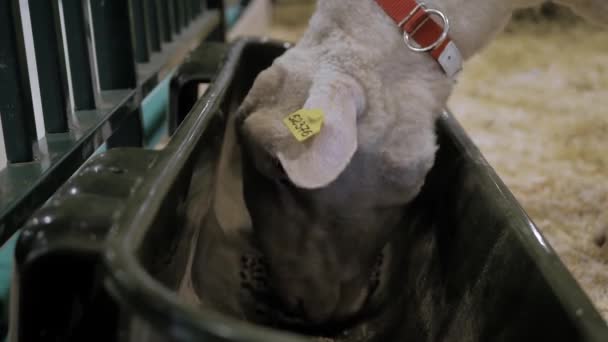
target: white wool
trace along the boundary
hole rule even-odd
[[[373,0],[334,1],[319,0],[307,31],[297,45],[276,61],[271,75],[263,74],[255,85],[252,94],[246,100],[253,115],[245,123],[245,130],[260,139],[260,144],[273,155],[278,156],[292,181],[304,187],[326,187],[342,173],[350,161],[355,147],[344,144],[344,152],[330,147],[325,143],[294,144],[279,119],[286,114],[284,110],[297,109],[306,102],[306,97],[323,87],[340,87],[350,79],[360,83],[354,88],[363,88],[366,111],[357,114],[357,122],[347,122],[344,114],[328,113],[330,124],[326,130],[336,132],[336,137],[354,135],[342,126],[357,127],[357,142],[359,149],[381,153],[406,153],[410,164],[429,159],[434,152],[434,134],[422,135],[404,143],[398,138],[413,131],[433,129],[433,122],[451,93],[454,82],[445,75],[438,64],[428,54],[412,52],[404,46],[402,34],[395,24]],[[538,5],[539,0],[515,0],[511,2],[502,0],[465,1],[461,0],[428,0],[427,5],[441,10],[449,16],[451,25],[450,35],[466,60],[485,46],[507,23],[513,10],[518,7]],[[562,0],[561,2],[594,19],[607,17],[608,9],[605,1],[581,0]],[[289,89],[277,93],[274,79],[281,79]],[[359,99],[341,99],[340,105],[345,107]],[[310,156],[317,156],[318,163],[310,164]],[[295,155],[294,160],[284,158],[285,154]],[[314,102],[329,103],[331,99],[321,99]],[[255,87],[268,89],[269,94]],[[336,161],[324,164],[323,159]],[[414,170],[415,177],[419,177],[419,170]],[[271,101],[261,97],[272,97]]]

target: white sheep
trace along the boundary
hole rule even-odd
[[[417,196],[434,161],[437,148],[434,125],[452,90],[455,80],[427,53],[414,52],[405,46],[402,33],[393,20],[372,0],[319,0],[308,29],[300,41],[259,75],[241,107],[239,117],[231,120],[243,151],[228,154],[227,161],[237,163],[241,155],[244,161],[243,181],[244,203],[238,198],[240,189],[231,186],[236,196],[217,201],[216,207],[246,206],[253,224],[253,233],[268,263],[271,283],[277,290],[285,306],[308,321],[319,323],[347,319],[381,301],[382,291],[370,292],[370,278],[381,252],[390,253],[390,239],[404,206]],[[482,48],[506,25],[515,8],[536,5],[542,0],[427,0],[428,7],[439,9],[448,16],[450,23],[449,35],[465,61]],[[317,135],[304,142],[296,141],[284,123],[285,116],[302,108],[319,109],[326,113],[323,127]],[[608,20],[608,0],[562,0],[577,12],[597,22]],[[218,220],[226,226],[238,227],[247,224],[248,218],[219,215]],[[241,174],[237,171],[220,175],[226,183],[237,181]]]

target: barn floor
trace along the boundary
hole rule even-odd
[[[487,49],[467,63],[455,92],[449,102],[449,106],[488,160],[524,207],[604,316],[608,321],[608,247],[598,248],[593,242],[593,235],[600,229],[608,229],[608,160],[608,33],[567,17],[558,20],[540,19],[520,19],[496,39]],[[314,4],[309,0],[283,0],[277,6],[271,34],[273,38],[295,41],[303,33]]]

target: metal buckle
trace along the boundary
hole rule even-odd
[[[450,28],[449,20],[444,13],[436,9],[429,9],[424,3],[420,3],[398,24],[400,28],[412,19],[412,18],[421,8],[425,13],[429,14],[425,20],[424,20],[410,33],[404,30],[404,41],[408,48],[416,52],[427,52],[434,49],[444,42],[448,35]],[[425,47],[417,47],[412,45],[411,40],[411,36],[414,36],[423,25],[429,20],[431,20],[431,15],[435,15],[441,19],[444,28],[442,33],[438,39],[433,43]]]

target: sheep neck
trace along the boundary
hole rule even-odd
[[[316,41],[330,36],[324,28],[332,27],[340,29],[346,35],[351,37],[367,46],[377,46],[379,40],[388,45],[395,44],[403,45],[402,36],[395,24],[373,0],[318,0],[316,12],[313,16],[309,30],[305,36]],[[508,0],[424,0],[429,7],[440,9],[449,17],[451,25],[450,35],[460,49],[465,59],[469,58],[490,42],[495,35],[502,30],[508,21],[513,9],[513,3]]]

